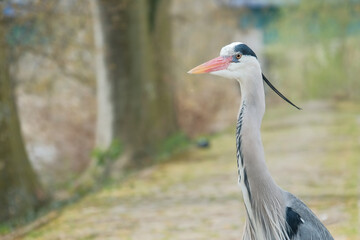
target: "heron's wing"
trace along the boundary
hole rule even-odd
[[[291,209],[294,213],[287,211],[287,219],[290,226],[298,223],[296,233],[294,233],[291,239],[294,240],[333,240],[333,238],[329,232],[326,228],[311,210],[300,200],[290,193],[284,192],[286,200],[287,207]],[[301,217],[300,221],[295,221],[297,217]]]

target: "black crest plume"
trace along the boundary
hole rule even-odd
[[[294,104],[281,93],[274,87],[264,75],[263,73],[262,76],[262,77],[266,84],[277,94],[284,100],[299,110],[303,110]]]

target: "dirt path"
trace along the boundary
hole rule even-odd
[[[245,214],[240,191],[237,186],[237,178],[233,132],[214,137],[211,141],[211,148],[206,150],[197,149],[177,156],[172,161],[143,171],[125,182],[109,186],[97,193],[88,196],[79,202],[64,209],[60,217],[25,237],[28,240],[33,239],[56,240],[88,239],[155,240],[193,240],[208,239],[241,240]],[[333,105],[321,103],[312,103],[304,106],[304,111],[294,111],[285,105],[268,111],[265,118],[263,128],[263,139],[269,168],[278,184],[303,199],[326,224],[336,239],[360,239],[359,203],[360,137],[360,108],[354,104],[343,104]]]

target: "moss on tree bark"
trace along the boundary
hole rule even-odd
[[[5,41],[6,31],[4,22],[0,22],[0,207],[0,221],[6,220],[12,217],[17,217],[33,211],[40,206],[45,198],[45,195],[42,189],[35,173],[28,159],[21,133],[18,115],[9,74],[9,69],[7,55],[8,48]]]

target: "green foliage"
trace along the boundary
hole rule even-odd
[[[4,223],[2,224],[0,224],[0,236],[3,235],[7,234],[12,231],[12,229],[8,224]]]
[[[189,144],[190,142],[187,136],[182,132],[178,132],[166,139],[161,143],[159,144],[157,153],[158,157],[158,159],[163,159],[168,157],[172,154],[182,150],[186,148]]]
[[[113,140],[113,141],[109,147],[109,148],[104,150],[99,148],[95,148],[92,152],[92,157],[97,160],[96,161],[97,165],[103,166],[110,162],[112,162],[116,160],[121,154],[123,151],[123,144],[118,140]]]
[[[307,91],[307,97],[314,98],[324,98],[333,96],[336,97],[346,97],[346,81],[342,81],[347,78],[345,68],[341,54],[339,51],[332,53],[328,51],[323,51],[323,59],[327,60],[323,61],[318,57],[316,55],[308,56],[308,61],[312,63],[311,67],[306,75],[308,77],[304,80]]]
[[[296,6],[285,7],[281,9],[280,17],[268,29],[277,32],[278,40],[276,44],[269,45],[267,49],[268,56],[271,61],[269,66],[272,76],[278,77],[278,81],[284,81],[285,89],[288,85],[290,93],[297,97],[306,98],[346,98],[359,99],[360,85],[357,78],[360,74],[359,63],[360,50],[357,45],[360,39],[360,4],[353,1],[347,0],[339,2],[331,1],[317,1],[303,0]],[[291,89],[296,89],[296,91],[292,92]]]
[[[278,30],[281,43],[296,44],[314,44],[314,41],[328,42],[335,38],[343,38],[349,35],[358,34],[360,31],[360,18],[359,14],[360,10],[360,3],[353,3],[349,0],[345,0],[340,2],[331,2],[324,0],[315,1],[307,0],[303,0],[297,6],[284,7],[280,9],[280,17],[272,27]]]

